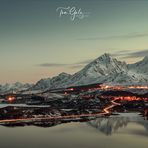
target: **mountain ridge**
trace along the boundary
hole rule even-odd
[[[94,60],[79,71],[75,73],[72,75],[70,75],[63,80],[62,81],[58,81],[58,86],[57,86],[54,84],[50,85],[49,88],[56,88],[65,87],[73,85],[80,85],[94,83],[106,83],[125,84],[123,85],[130,84],[140,84],[140,85],[144,84],[144,85],[148,83],[148,70],[145,68],[144,69],[144,70],[137,71],[136,69],[140,69],[142,63],[143,67],[148,67],[148,60],[147,55],[143,60],[139,61],[140,63],[141,64],[136,64],[139,62],[137,62],[133,64],[128,64],[125,62],[118,61],[117,59],[112,57],[109,53],[106,53],[102,55]],[[135,71],[134,72],[133,67],[135,67]],[[54,76],[51,80],[51,82],[53,78],[55,78]],[[59,75],[55,77],[57,78],[60,74]],[[145,66],[144,64],[145,62]]]
[[[108,53],[104,53],[104,54],[100,56],[85,66],[79,71],[73,74],[72,75],[67,73],[63,72],[58,75],[51,78],[39,79],[41,80],[37,81],[34,85],[28,85],[28,89],[31,90],[41,90],[57,88],[66,87],[73,85],[79,85],[95,83],[109,83],[127,85],[136,84],[141,85],[145,84],[144,85],[148,84],[148,56],[144,56],[143,60],[137,62],[133,64],[128,64],[124,61],[122,62],[113,57]],[[5,84],[4,86],[0,85],[0,92],[5,90],[3,89],[5,87],[7,86]],[[20,83],[18,86],[14,85],[15,90],[20,84],[20,86],[23,90],[23,84]],[[14,88],[9,86],[11,91],[11,89],[13,89]],[[7,89],[8,92],[8,87]]]

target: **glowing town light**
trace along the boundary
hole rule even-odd
[[[74,88],[68,88],[67,91],[74,91]]]
[[[132,89],[148,89],[148,86],[130,86],[127,88]]]
[[[107,85],[106,84],[105,89],[108,89],[110,87]]]
[[[11,96],[9,96],[8,99],[9,102],[11,102],[15,100],[15,98]]]
[[[69,93],[65,92],[63,93],[66,95]]]

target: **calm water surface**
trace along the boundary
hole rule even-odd
[[[133,148],[131,147],[138,148],[148,148],[148,121],[143,119],[143,118],[136,114],[123,114],[122,116],[106,118],[99,118],[93,121],[85,123],[74,122],[58,125],[53,127],[45,128],[37,127],[33,126],[19,127],[14,127],[12,128],[8,127],[0,126],[0,148],[57,148],[112,148]]]

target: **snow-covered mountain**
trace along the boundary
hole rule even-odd
[[[31,90],[41,90],[57,88],[65,87],[75,85],[79,85],[95,83],[105,83],[118,84],[127,85],[136,84],[147,85],[148,83],[148,57],[146,56],[143,60],[138,62],[134,64],[128,64],[124,62],[119,61],[111,56],[111,55],[105,53],[84,67],[83,69],[72,75],[65,73],[60,73],[59,75],[52,78],[48,78],[39,80],[37,83],[30,87],[29,85],[24,88],[30,88],[28,89]],[[5,91],[14,89],[13,90],[22,88],[23,90],[24,86],[24,85],[20,83],[15,83],[17,84],[11,84],[13,85],[8,84],[1,86],[0,87],[0,92],[1,92]]]
[[[115,77],[119,74],[123,74],[127,73],[128,70],[127,65],[125,62],[121,62],[114,58],[109,54],[106,54],[105,52],[105,54],[96,59],[89,64],[84,67],[83,69],[76,73],[71,77],[70,82],[71,85],[76,84],[76,85],[80,84],[84,84],[94,82],[99,82],[114,81],[114,75]]]
[[[27,84],[29,83],[23,84],[19,82],[15,82],[17,83],[9,84],[8,83],[4,85],[0,85],[0,93],[5,93],[14,92],[23,91],[28,89],[33,85],[31,84]]]
[[[37,82],[31,89],[32,90],[43,90],[49,88],[58,88],[56,87],[60,88],[58,87],[63,87],[64,83],[66,83],[71,77],[71,75],[63,72],[64,73],[60,73],[59,75],[52,78],[42,79]]]
[[[66,74],[67,73],[62,73],[55,77],[46,79],[43,79],[37,82],[32,88],[33,89],[57,88],[70,86],[73,85],[78,85],[89,84],[98,82],[99,83],[105,83],[120,84],[124,85],[139,84],[144,84],[144,85],[148,83],[148,57],[146,57],[141,61],[134,64],[128,64],[124,62],[119,61],[115,58],[114,58],[109,54],[105,53],[84,67],[83,69],[72,75]]]
[[[145,58],[143,60],[133,64],[129,64],[128,66],[130,70],[136,72],[136,73],[145,74],[148,76],[148,56],[145,56]]]
[[[72,75],[66,74],[67,73],[62,73],[55,77],[46,79],[43,79],[37,82],[33,87],[33,89],[44,88],[42,89],[49,88],[56,88],[65,87],[73,85],[78,85],[94,83],[98,82],[101,83],[123,84],[125,85],[132,84],[147,84],[148,82],[148,57],[146,57],[141,61],[134,64],[128,64],[124,62],[119,61],[111,56],[111,55],[105,53],[84,67],[83,69]]]

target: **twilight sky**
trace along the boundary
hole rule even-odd
[[[61,72],[74,73],[81,69],[85,64],[98,57],[105,52],[110,53],[118,59],[124,61],[131,63],[141,59],[146,55],[148,55],[148,1],[144,0],[69,0],[0,0],[0,75],[0,84],[7,83],[12,83],[18,81],[25,82],[35,82],[40,79],[54,76]],[[59,7],[63,7],[67,8],[68,7],[76,7],[76,10],[81,9],[82,13],[87,13],[89,16],[82,19],[76,18],[72,21],[69,15],[60,15],[60,11],[55,11]]]

